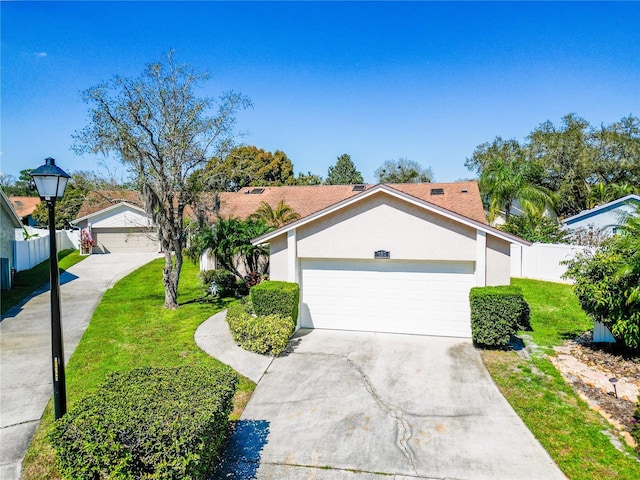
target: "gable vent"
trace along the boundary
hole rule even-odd
[[[366,189],[366,185],[362,184],[356,184],[354,185],[353,186],[352,191],[356,192],[360,192],[365,190]]]
[[[442,188],[432,188],[430,191],[430,195],[444,195],[444,189]]]

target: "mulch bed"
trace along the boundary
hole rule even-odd
[[[607,345],[592,343],[592,335],[590,331],[576,338],[566,341],[564,346],[568,348],[571,355],[584,364],[600,371],[609,377],[624,378],[631,380],[640,380],[640,357],[627,355]],[[578,390],[604,412],[623,427],[625,431],[630,432],[633,421],[633,416],[636,406],[634,402],[621,398],[616,398],[613,392],[613,387],[610,392],[605,392],[600,388],[589,385],[575,377],[570,379],[574,387]]]

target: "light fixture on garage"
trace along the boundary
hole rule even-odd
[[[379,250],[374,252],[374,259],[390,259],[390,252],[385,250]]]

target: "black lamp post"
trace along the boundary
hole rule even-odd
[[[69,176],[65,171],[56,166],[54,158],[45,158],[45,164],[30,172],[41,200],[45,201],[48,208],[50,248],[50,284],[52,344],[53,397],[54,401],[54,420],[61,418],[66,412],[66,389],[64,361],[63,341],[60,308],[60,293],[55,224],[55,204],[57,199],[62,198]]]

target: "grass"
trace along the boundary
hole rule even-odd
[[[614,429],[597,413],[589,408],[579,397],[547,358],[545,354],[552,354],[552,346],[561,344],[567,339],[592,328],[592,323],[581,309],[570,285],[515,278],[512,283],[522,288],[526,299],[531,308],[532,332],[520,332],[525,344],[532,343],[539,346],[529,358],[523,358],[513,351],[486,350],[482,352],[483,360],[494,380],[507,400],[565,474],[572,480],[611,479],[640,479],[640,465],[630,447],[623,452],[615,448],[608,435],[616,436]]]
[[[184,264],[180,283],[179,308],[175,310],[163,310],[164,294],[161,278],[164,259],[158,259],[132,273],[118,282],[114,287],[106,292],[67,367],[67,386],[68,408],[103,380],[106,374],[113,371],[125,371],[144,366],[163,367],[173,367],[206,363],[213,365],[219,362],[205,353],[195,344],[194,334],[199,324],[224,307],[232,300],[224,300],[214,304],[195,302],[201,295],[197,274],[197,267],[188,262]],[[50,401],[24,460],[22,475],[23,480],[55,480],[61,478],[55,466],[54,453],[47,439],[46,435],[53,422],[52,406]],[[238,419],[255,386],[250,380],[241,376],[231,420]]]
[[[17,272],[11,290],[2,292],[2,299],[0,307],[0,313],[3,314],[49,282],[50,278],[49,260],[48,259],[28,270]],[[58,252],[59,268],[60,272],[64,271],[87,257],[80,255],[78,250],[69,249]]]

